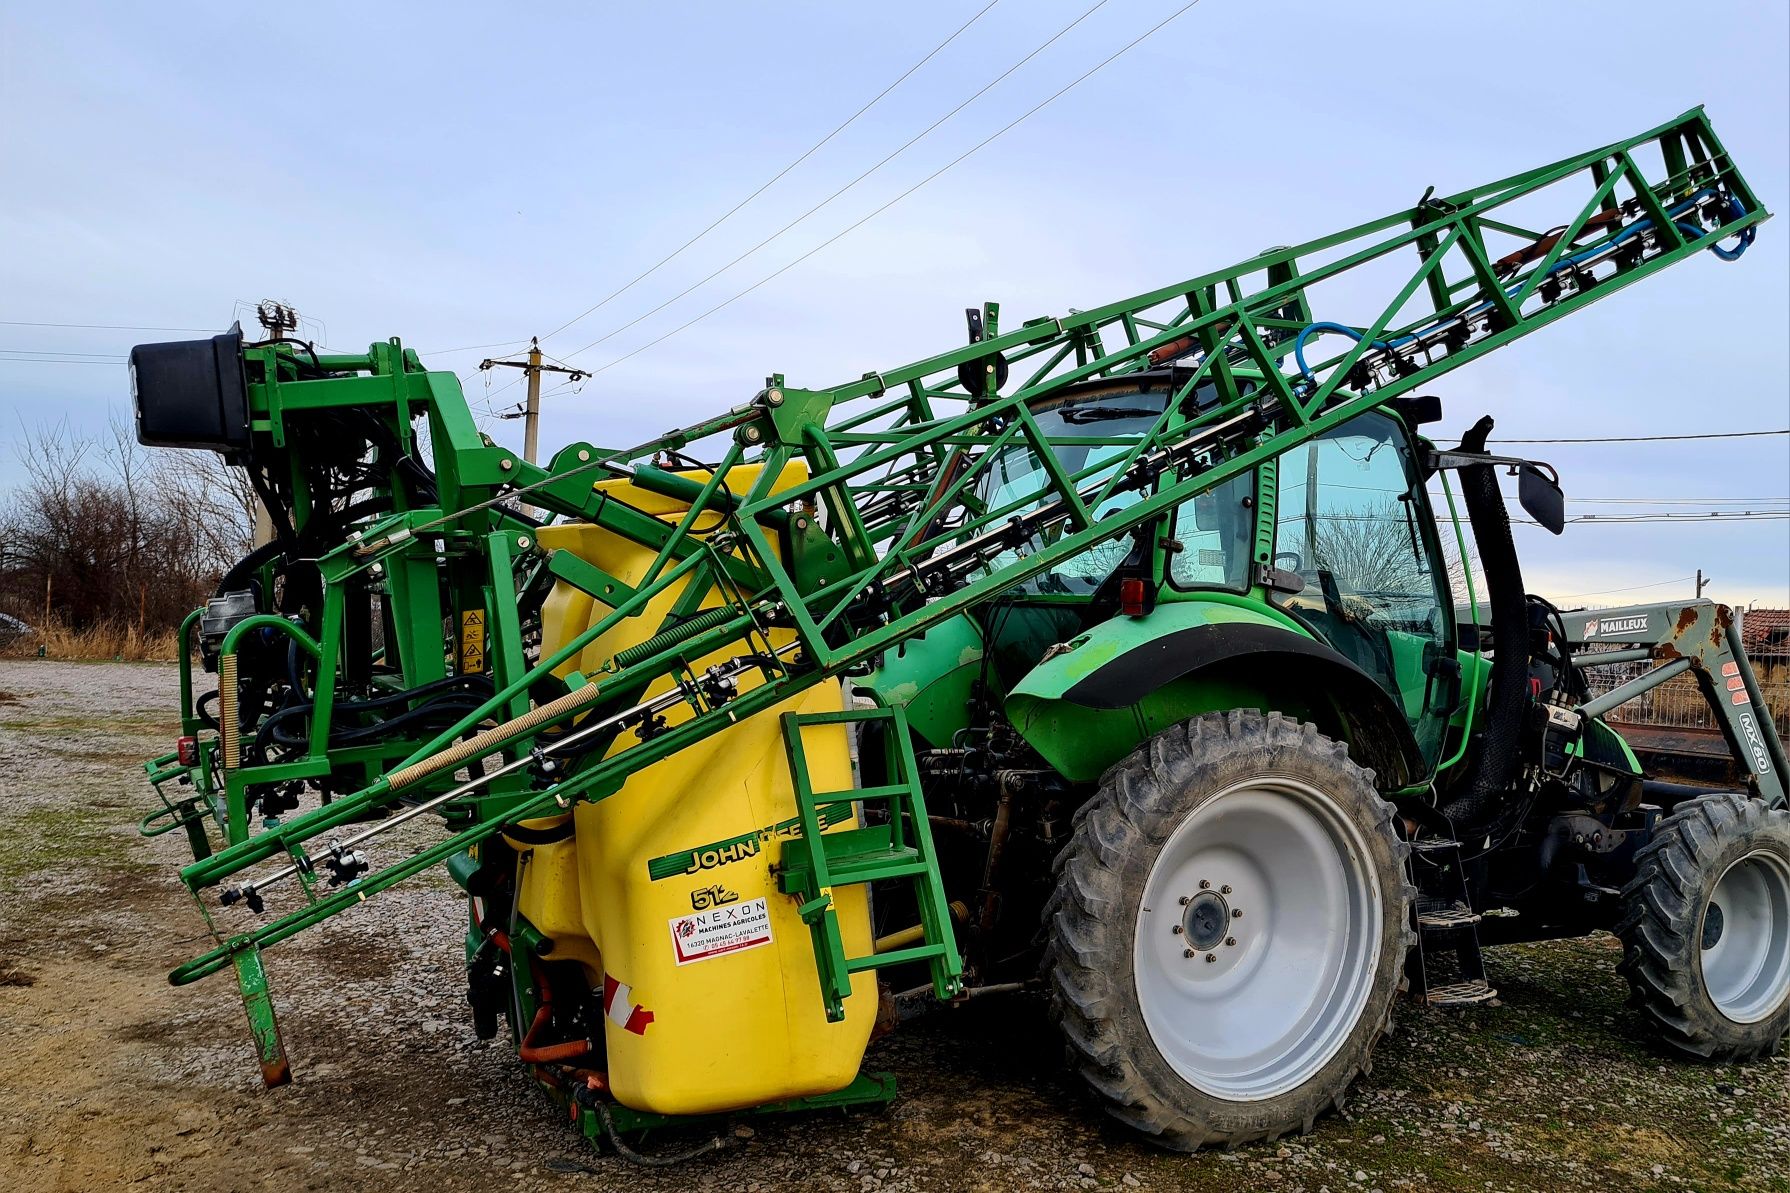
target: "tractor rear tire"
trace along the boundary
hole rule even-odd
[[[1726,793],[1687,800],[1661,821],[1652,840],[1637,854],[1638,872],[1624,888],[1623,914],[1617,930],[1625,949],[1620,968],[1630,983],[1632,1000],[1662,1046],[1684,1057],[1725,1063],[1740,1062],[1774,1054],[1790,1025],[1790,811],[1769,808],[1744,794]]]
[[[1209,1144],[1234,1145],[1310,1130],[1318,1116],[1342,1105],[1350,1084],[1370,1067],[1371,1050],[1388,1030],[1411,938],[1405,845],[1394,828],[1394,811],[1341,744],[1278,714],[1249,710],[1203,715],[1159,733],[1105,773],[1099,793],[1078,811],[1071,840],[1056,860],[1056,888],[1045,910],[1045,977],[1070,1064],[1105,1102],[1107,1112],[1169,1150],[1190,1151]]]

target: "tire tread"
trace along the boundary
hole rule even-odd
[[[1623,910],[1615,930],[1624,950],[1618,969],[1630,985],[1630,1000],[1657,1041],[1668,1051],[1696,1060],[1736,1064],[1773,1054],[1790,1022],[1790,998],[1778,1011],[1756,1024],[1737,1024],[1721,1015],[1703,989],[1697,957],[1701,939],[1703,907],[1719,874],[1715,867],[1735,843],[1768,836],[1790,843],[1790,811],[1768,809],[1757,800],[1741,793],[1722,793],[1686,800],[1656,826],[1653,839],[1636,853],[1637,873],[1622,889]]]
[[[1131,975],[1099,963],[1102,935],[1116,931],[1131,935],[1131,917],[1116,914],[1120,900],[1119,866],[1177,819],[1183,810],[1170,798],[1163,777],[1199,765],[1200,761],[1241,751],[1257,751],[1274,760],[1315,760],[1348,773],[1365,790],[1376,830],[1389,839],[1396,865],[1401,932],[1394,967],[1399,970],[1415,935],[1407,910],[1415,896],[1404,862],[1409,850],[1394,829],[1394,808],[1373,789],[1373,772],[1351,762],[1344,744],[1322,736],[1313,725],[1252,709],[1198,716],[1155,735],[1106,771],[1099,793],[1075,812],[1071,840],[1055,861],[1056,888],[1045,908],[1046,949],[1043,964],[1053,1018],[1062,1030],[1068,1063],[1103,1101],[1108,1114],[1165,1147],[1185,1152],[1209,1145],[1234,1146],[1311,1131],[1323,1112],[1342,1109],[1349,1086],[1370,1069],[1372,1048],[1392,1029],[1392,998],[1388,998],[1379,1022],[1352,1045],[1355,1054],[1333,1087],[1317,1091],[1288,1117],[1272,1121],[1217,1121],[1172,1100],[1140,1069],[1128,1031],[1115,1012]]]

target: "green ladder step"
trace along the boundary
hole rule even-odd
[[[944,945],[921,945],[847,960],[847,968],[854,972],[896,964],[947,957],[947,951]]]
[[[873,708],[814,714],[785,713],[781,719],[802,836],[784,842],[778,888],[801,899],[801,913],[811,932],[823,1000],[830,1021],[842,1020],[853,974],[893,965],[924,962],[928,967],[936,997],[950,1000],[961,991],[962,963],[942,882],[905,717],[900,709]],[[847,957],[832,893],[833,888],[889,880],[911,880],[921,921],[923,943],[879,954]],[[888,737],[889,782],[846,791],[815,792],[808,770],[801,732],[811,726],[877,724]],[[890,818],[887,824],[823,833],[818,815],[819,806],[844,800],[886,801]]]
[[[891,843],[889,826],[873,826],[869,828],[831,832],[821,837],[826,849],[826,872],[833,885],[845,885],[887,879],[925,875],[933,866],[913,846],[897,846]],[[782,864],[785,875],[800,875],[791,882],[799,889],[813,869],[810,843],[805,839],[786,842]],[[836,801],[840,793],[833,793],[828,801]]]
[[[892,784],[887,785],[842,791],[815,793],[813,797],[819,804],[841,800],[881,800],[906,796],[910,794],[910,788],[903,784]]]

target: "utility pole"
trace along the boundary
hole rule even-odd
[[[527,378],[527,392],[524,433],[524,460],[532,464],[536,462],[538,439],[540,384],[542,357],[538,344],[538,338],[532,338],[526,374]]]
[[[543,373],[564,374],[571,383],[584,379],[588,374],[583,370],[545,363],[536,337],[531,339],[531,347],[525,360],[483,360],[479,366],[480,370],[488,370],[495,367],[516,367],[524,370],[527,382],[526,405],[520,413],[501,414],[496,417],[508,419],[520,416],[525,419],[523,458],[530,463],[536,463],[540,401],[540,378]]]
[[[1710,581],[1710,578],[1706,578],[1699,567],[1696,574],[1696,597],[1700,599],[1706,586]]]

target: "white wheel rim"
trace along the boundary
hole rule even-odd
[[[1725,870],[1714,887],[1700,925],[1700,961],[1705,988],[1718,1011],[1733,1022],[1750,1023],[1764,1019],[1779,1008],[1790,991],[1790,867],[1777,854],[1760,851],[1741,857]]]
[[[1138,912],[1134,945],[1134,981],[1143,1018],[1159,1052],[1181,1078],[1208,1095],[1235,1101],[1265,1100],[1302,1085],[1329,1061],[1354,1031],[1373,987],[1381,939],[1381,890],[1362,834],[1327,795],[1296,779],[1268,776],[1236,785],[1207,800],[1177,827],[1153,862]]]

